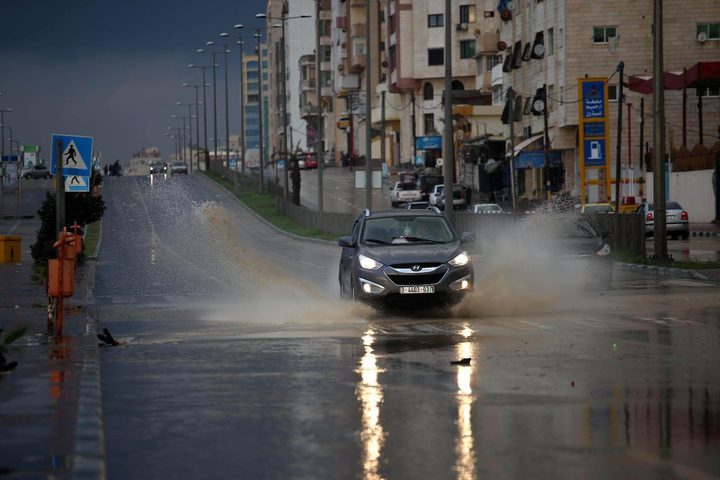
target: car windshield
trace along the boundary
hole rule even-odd
[[[183,162],[176,162],[172,165],[180,167],[184,167],[185,165],[185,163]]]
[[[554,237],[561,238],[571,238],[575,239],[586,238],[592,238],[600,236],[597,232],[587,220],[579,217],[561,217],[543,216],[542,222],[546,226],[550,228]]]
[[[585,213],[613,213],[613,208],[609,205],[587,205],[585,209]]]
[[[372,245],[392,245],[412,243],[445,243],[453,240],[454,236],[443,216],[398,216],[394,217],[374,218],[366,220],[361,242]]]
[[[670,201],[671,202],[666,202],[666,210],[682,210],[682,208],[679,204],[678,202]],[[654,204],[648,204],[648,209],[652,211],[653,209],[654,211]]]

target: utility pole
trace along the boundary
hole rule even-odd
[[[509,114],[508,116],[510,125],[510,174],[511,194],[512,206],[514,212],[516,209],[516,189],[515,184],[514,155],[514,120],[515,122],[514,113],[514,92],[511,86],[507,91],[506,104]]]
[[[371,148],[371,131],[372,127],[371,110],[371,90],[372,86],[371,81],[371,27],[370,29],[371,21],[370,8],[373,0],[366,0],[365,23],[366,30],[365,47],[366,56],[365,75],[365,95],[366,99],[365,112],[365,125],[366,129],[365,142],[366,194],[366,208],[371,211],[372,201],[372,180],[371,159],[372,155]]]
[[[61,140],[56,140],[55,144],[56,152],[56,159],[55,157],[56,167],[55,183],[56,191],[56,232],[59,233],[63,229],[65,222],[65,200],[63,166],[63,144]]]
[[[417,157],[416,140],[416,105],[415,92],[413,89],[411,94],[412,106],[412,145],[413,157],[410,164],[414,165]]]
[[[617,66],[617,71],[620,75],[620,79],[618,81],[618,122],[617,147],[615,154],[616,159],[615,166],[615,229],[616,233],[619,226],[618,221],[620,213],[620,191],[622,184],[622,157],[622,115],[623,93],[623,72],[625,69],[625,64],[621,62]]]
[[[386,115],[385,106],[385,102],[386,92],[384,89],[381,93],[381,146],[380,144],[381,150],[381,165],[384,165],[386,163],[385,128],[385,113]]]
[[[548,120],[548,111],[549,107],[548,103],[547,84],[543,84],[543,110],[544,132],[543,145],[545,166],[544,164],[544,174],[545,192],[546,200],[550,200],[551,193],[549,149],[550,147]],[[514,116],[514,107],[512,113]]]
[[[316,75],[317,119],[316,146],[315,151],[317,156],[318,166],[318,211],[322,219],[324,207],[323,202],[323,170],[324,164],[322,144],[323,145],[322,91],[321,78],[321,66],[320,39],[321,33],[320,4],[320,0],[316,0]],[[284,170],[287,172],[287,168]]]
[[[454,160],[452,122],[452,58],[451,19],[452,17],[451,0],[445,0],[444,63],[444,130],[442,146],[443,150],[444,188],[445,207],[444,209],[445,215],[450,224],[454,226],[453,198],[454,170]]]
[[[653,105],[653,167],[654,173],[653,180],[654,186],[653,193],[654,215],[654,250],[656,258],[662,260],[667,259],[666,205],[665,198],[665,129],[663,51],[663,0],[654,0],[654,16],[653,21],[654,29],[653,44],[654,82]]]

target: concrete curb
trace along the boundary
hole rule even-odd
[[[230,195],[244,210],[269,227],[280,233],[296,240],[322,244],[327,245],[337,245],[336,241],[325,240],[301,236],[281,229],[270,222],[258,214],[246,205],[231,191],[224,186],[201,173],[202,176],[208,181],[230,194]]]
[[[615,266],[623,270],[635,271],[643,273],[668,276],[683,276],[687,278],[699,280],[710,280],[710,279],[696,270],[667,267],[661,267],[652,265],[634,264],[619,262],[614,262]]]
[[[720,232],[695,231],[690,231],[690,236],[695,237],[720,237]]]
[[[74,454],[72,468],[72,478],[78,480],[106,480],[104,425],[101,374],[98,342],[96,337],[98,320],[97,315],[97,310],[94,299],[95,277],[95,264],[94,260],[89,260],[85,266],[87,272],[85,298],[87,310],[85,331],[80,341],[83,353],[82,370],[80,385],[78,411],[75,428],[75,437]],[[98,251],[102,236],[102,229],[98,242]]]

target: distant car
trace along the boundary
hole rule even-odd
[[[502,208],[498,204],[490,203],[484,204],[477,204],[473,205],[472,212],[476,214],[494,214],[503,212]]]
[[[391,189],[391,204],[394,209],[404,204],[421,200],[421,194],[414,181],[398,181]]]
[[[442,184],[444,183],[444,177],[441,175],[420,175],[417,180],[418,186],[420,190],[421,194],[421,200],[429,200],[430,193],[431,193],[435,185]]]
[[[459,302],[465,295],[473,290],[474,282],[473,266],[470,255],[466,252],[464,242],[472,241],[473,236],[466,233],[459,238],[445,216],[435,209],[422,211],[394,210],[382,212],[371,212],[367,210],[356,219],[351,235],[339,238],[338,243],[342,248],[338,276],[341,296],[347,299],[360,300],[380,308],[397,304],[408,306],[430,305],[441,306]]]
[[[689,239],[689,217],[687,213],[678,202],[672,201],[666,202],[666,230],[668,235],[675,240],[678,236],[685,240]],[[645,232],[646,236],[652,236],[654,233],[654,205],[644,202],[639,205],[636,211],[638,213],[642,213],[645,220]]]
[[[453,184],[453,197],[452,204],[453,210],[463,210],[466,208],[468,191],[463,185],[457,184]],[[445,206],[445,195],[444,188],[437,198],[436,202],[439,209],[444,210]]]
[[[187,163],[178,161],[179,162],[174,162],[171,166],[170,171],[171,175],[179,174],[183,174],[187,175],[188,173],[188,167]]]
[[[149,171],[150,175],[160,174],[163,173],[167,173],[167,166],[164,162],[160,161],[154,161],[150,163],[149,167]]]
[[[598,213],[614,213],[615,209],[613,205],[609,203],[588,203],[581,207],[581,213],[587,214]]]
[[[411,202],[407,203],[404,207],[404,209],[411,210],[425,210],[429,208],[430,208],[430,206],[428,202],[424,201],[417,201],[415,202]]]
[[[21,169],[21,177],[25,179],[51,178],[52,175],[48,166],[43,164],[39,164],[32,167],[28,169]]]
[[[428,201],[430,205],[434,206],[438,206],[438,201],[444,190],[444,184],[438,184],[433,187],[428,197]]]
[[[307,169],[311,169],[318,168],[318,162],[316,158],[314,153],[308,153],[305,158],[305,168]]]

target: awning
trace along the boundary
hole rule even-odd
[[[682,90],[683,88],[714,87],[720,86],[720,62],[698,62],[684,72],[680,71],[664,72],[664,86],[665,90]],[[649,94],[653,93],[654,83],[654,76],[629,76],[629,90],[643,94]]]
[[[544,134],[539,134],[525,140],[518,144],[514,148],[514,155],[516,156],[525,148],[536,141],[543,137]],[[508,148],[508,153],[506,153],[506,158],[510,157],[510,153]]]

